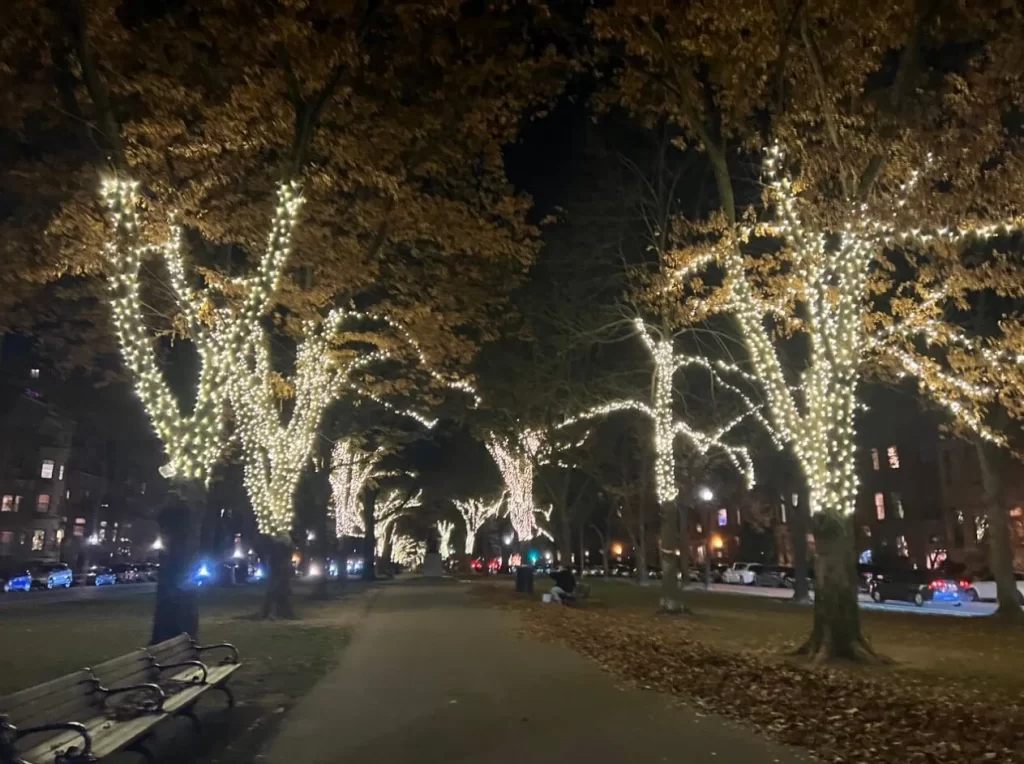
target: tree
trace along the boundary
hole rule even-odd
[[[480,499],[458,500],[454,501],[456,508],[463,519],[466,527],[465,554],[469,556],[473,554],[477,534],[488,520],[499,516],[502,506],[506,499],[504,492],[501,497],[495,501],[489,502]]]
[[[450,553],[451,545],[451,539],[455,526],[452,522],[443,520],[438,522],[436,526],[439,542],[438,550],[442,560],[446,559]]]
[[[802,651],[816,658],[865,658],[872,654],[860,628],[850,521],[855,500],[854,439],[858,383],[868,373],[909,374],[947,407],[956,422],[986,438],[1000,440],[979,411],[995,400],[968,380],[945,374],[917,330],[916,315],[935,330],[939,348],[950,347],[949,362],[1009,381],[1008,369],[981,352],[986,344],[1014,343],[1015,327],[966,343],[954,320],[939,320],[947,306],[964,309],[975,292],[1017,297],[1020,282],[1004,259],[989,257],[973,268],[964,245],[999,233],[1020,182],[1016,138],[996,126],[1005,104],[1018,102],[1019,54],[1010,40],[1019,32],[1020,12],[1001,9],[976,16],[939,3],[875,4],[854,11],[842,3],[755,5],[724,16],[701,6],[621,2],[592,16],[598,35],[619,45],[626,59],[612,97],[645,119],[667,118],[680,127],[679,146],[694,145],[704,152],[715,180],[719,209],[706,225],[684,231],[672,268],[656,286],[682,294],[694,320],[727,313],[747,347],[752,372],[762,384],[772,426],[792,448],[807,481],[817,552],[814,629]],[[764,204],[744,215],[732,147],[764,151]],[[963,46],[955,66],[927,52],[953,43]],[[787,168],[800,164],[799,180],[791,180]]]
[[[163,240],[170,280],[155,291],[172,304],[115,294],[122,307],[136,308],[134,330],[159,317],[162,331],[154,335],[126,334],[126,362],[147,364],[145,385],[152,388],[167,336],[192,342],[202,358],[200,378],[171,401],[159,390],[146,402],[151,414],[181,409],[205,428],[219,426],[221,411],[194,410],[190,402],[224,408],[215,380],[225,356],[255,372],[229,386],[236,421],[259,416],[270,422],[271,389],[303,402],[308,391],[289,390],[276,377],[299,359],[274,359],[263,347],[269,334],[299,342],[331,321],[330,308],[355,300],[381,308],[421,338],[430,356],[458,366],[472,355],[485,319],[533,255],[535,230],[525,219],[530,200],[516,195],[504,178],[500,147],[517,134],[519,115],[549,99],[559,78],[544,75],[555,59],[511,39],[532,16],[461,12],[459,8],[396,2],[300,7],[270,2],[253,11],[226,2],[119,11],[119,3],[77,0],[66,14],[28,5],[12,18],[16,40],[33,40],[25,67],[3,69],[5,83],[31,97],[6,114],[14,134],[26,140],[40,120],[53,130],[45,148],[70,169],[43,208],[44,225],[12,235],[41,256],[32,277],[41,280],[105,271],[103,232],[89,198],[97,166],[108,166],[118,178],[108,187],[126,222],[135,223],[129,194],[139,180],[151,228],[114,231],[134,247]],[[274,533],[281,536],[282,501],[269,510],[263,498],[287,494],[302,448],[250,434],[244,441],[250,485],[264,518],[276,514]],[[21,150],[18,177],[40,181],[55,166]],[[89,129],[88,150],[67,151],[55,136],[81,126]],[[120,279],[149,248],[137,250],[110,270],[117,291],[133,289]],[[195,627],[194,606],[192,616],[176,623],[159,619],[154,639]],[[187,578],[188,552],[165,570],[166,588]],[[289,451],[290,465],[270,476],[270,449]],[[300,185],[307,201],[304,226],[293,228]],[[235,278],[239,260],[258,259],[253,278]],[[263,220],[276,221],[265,254],[260,258]],[[173,209],[180,227],[166,233],[157,222]],[[231,348],[215,347],[204,331],[238,340]],[[180,491],[200,502],[201,475]],[[186,270],[180,245],[186,238],[197,267]],[[192,436],[189,447],[215,451],[218,444]],[[180,455],[169,454],[178,482],[185,481]],[[263,211],[278,192],[281,203],[270,216]],[[135,357],[143,343],[155,363]],[[28,242],[45,226],[47,242]],[[301,431],[314,418],[300,411]]]

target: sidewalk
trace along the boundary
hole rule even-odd
[[[515,613],[473,606],[464,587],[456,583],[419,580],[385,586],[369,594],[372,600],[341,660],[288,715],[277,737],[257,760],[266,764],[365,764],[400,761],[404,764],[501,764],[526,761],[537,764],[579,762],[638,764],[669,761],[690,764],[792,764],[809,761],[806,756],[773,744],[729,722],[670,707],[666,697],[616,686],[614,679],[586,659],[561,646],[520,638]]]

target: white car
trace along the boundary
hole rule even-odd
[[[756,582],[758,573],[761,571],[762,565],[755,563],[747,563],[737,562],[723,572],[722,577],[724,583],[731,584],[754,585]]]
[[[966,591],[967,598],[973,601],[993,601],[997,600],[996,584],[995,580],[988,576],[986,576],[972,581]],[[1018,603],[1024,606],[1024,573],[1015,573]]]

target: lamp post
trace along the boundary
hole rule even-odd
[[[704,585],[706,590],[711,590],[711,548],[713,536],[712,527],[712,516],[711,503],[714,499],[714,493],[710,487],[702,486],[698,491],[698,498],[705,504],[705,518],[704,571]]]

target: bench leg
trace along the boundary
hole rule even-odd
[[[223,685],[218,685],[215,689],[221,691],[226,696],[228,707],[231,708],[235,706],[235,698],[233,693],[229,687],[225,684],[221,684]]]
[[[132,744],[128,750],[138,754],[145,760],[146,764],[156,764],[157,760],[154,754],[145,745],[147,737]]]
[[[194,726],[198,734],[202,732],[202,726],[200,720],[196,714],[194,708],[191,706],[184,709],[179,712],[181,715],[187,717]]]

